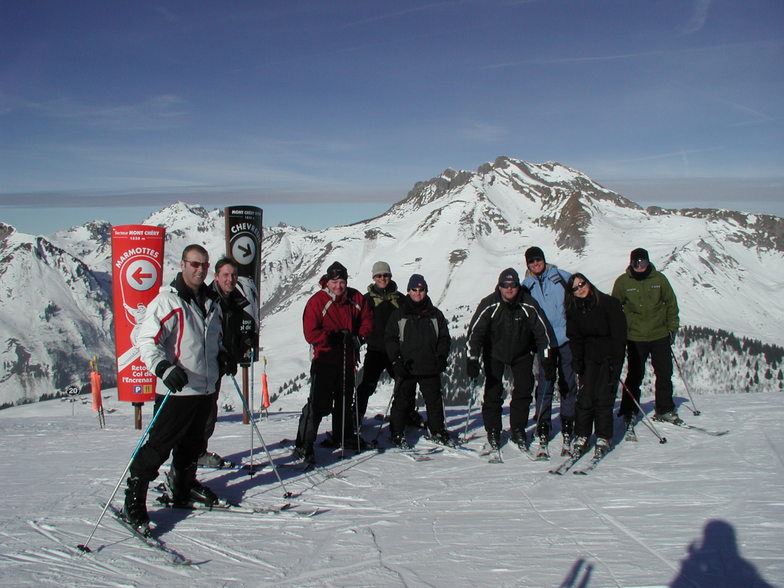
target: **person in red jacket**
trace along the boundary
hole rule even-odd
[[[373,315],[362,294],[356,290],[347,286],[347,269],[338,262],[333,262],[319,281],[321,289],[308,300],[303,315],[303,329],[305,338],[311,347],[311,387],[309,397],[301,413],[295,447],[295,456],[309,463],[315,463],[314,444],[321,419],[332,413],[332,439],[343,447],[350,446],[360,451],[370,447],[359,435],[354,416],[354,399],[355,371],[359,358],[359,348],[373,329]]]

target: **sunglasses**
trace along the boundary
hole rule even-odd
[[[388,279],[392,277],[392,274],[388,273],[385,273],[381,274],[377,274],[373,276],[374,280],[376,278],[386,278]]]
[[[427,291],[423,288],[413,288],[408,291],[410,292],[423,292]]]
[[[531,258],[528,262],[529,265],[537,262],[541,262],[544,261],[543,258],[539,257],[533,257],[535,258]]]
[[[509,289],[510,288],[514,288],[519,287],[517,286],[519,285],[514,282],[505,282],[500,285],[501,288]]]
[[[640,267],[648,263],[648,259],[641,258],[633,261],[632,265],[634,266],[632,267]]]
[[[184,263],[197,270],[200,266],[201,267],[205,270],[206,270],[210,267],[210,263],[208,262],[201,262],[190,260],[182,260]]]
[[[587,285],[587,282],[583,281],[580,282],[576,284],[572,287],[572,291],[575,292],[580,289]]]

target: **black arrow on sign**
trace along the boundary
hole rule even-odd
[[[242,245],[238,245],[238,249],[243,253],[244,253],[244,257],[247,257],[251,255],[251,248],[252,247],[248,246],[243,247]]]

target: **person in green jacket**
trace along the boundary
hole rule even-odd
[[[645,365],[650,355],[655,377],[655,410],[657,419],[676,423],[680,422],[674,402],[672,381],[673,367],[671,345],[679,325],[679,310],[676,296],[667,278],[653,266],[645,249],[637,248],[631,252],[630,263],[625,272],[616,279],[611,295],[620,301],[627,319],[628,328],[627,343],[627,372],[625,386],[639,402],[641,385],[645,372]],[[633,428],[637,411],[637,407],[628,394],[622,394],[620,413],[625,418],[627,430]]]

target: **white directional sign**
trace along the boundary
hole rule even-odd
[[[254,238],[248,234],[244,234],[236,237],[232,242],[232,256],[237,263],[244,265],[249,265],[254,262],[256,255],[256,244]]]
[[[157,266],[149,260],[144,258],[140,258],[132,261],[125,267],[125,278],[130,287],[137,291],[146,291],[157,284],[158,272]]]

